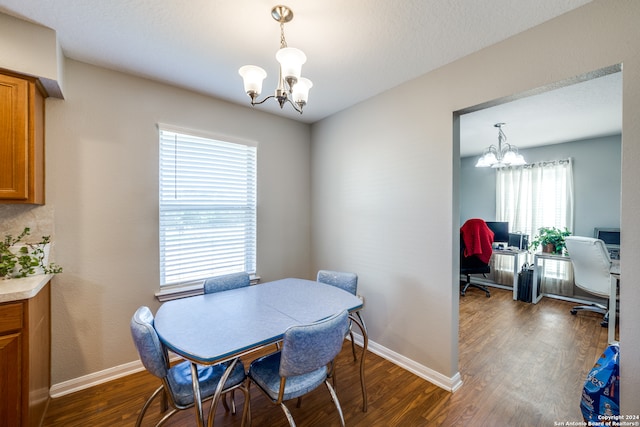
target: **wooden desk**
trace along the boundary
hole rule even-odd
[[[196,371],[196,364],[210,365],[233,359],[264,346],[279,342],[288,327],[311,323],[345,310],[349,311],[351,320],[360,328],[363,335],[364,343],[360,364],[361,382],[363,398],[363,411],[368,410],[364,377],[364,363],[368,340],[366,330],[354,313],[363,308],[363,302],[357,297],[336,287],[308,280],[289,278],[233,290],[196,296],[165,302],[156,313],[154,324],[161,342],[174,352],[192,362],[192,372],[195,406],[198,426],[202,426],[204,420]],[[225,382],[230,370],[228,368],[220,383]],[[218,392],[214,398],[214,403],[219,397]]]

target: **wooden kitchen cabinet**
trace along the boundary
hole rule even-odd
[[[49,400],[50,372],[50,285],[48,282],[36,295],[29,299],[0,303],[0,385],[0,425],[33,427],[41,425]]]
[[[45,204],[45,188],[44,179],[45,175],[44,146],[44,91],[36,78],[0,72],[0,203],[33,204]]]

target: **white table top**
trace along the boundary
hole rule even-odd
[[[166,302],[160,307],[155,316],[154,325],[162,342],[171,350],[184,357],[202,364],[216,363],[253,348],[280,340],[288,327],[310,323],[323,319],[343,310],[356,311],[362,308],[363,304],[359,298],[336,287],[308,280],[289,278],[227,291],[190,297]]]

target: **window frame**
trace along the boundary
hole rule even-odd
[[[160,291],[156,295],[161,300],[172,295],[186,296],[201,293],[204,280],[208,277],[239,271],[248,271],[256,281],[257,249],[257,205],[258,143],[207,132],[158,123],[158,214]],[[212,247],[220,248],[231,243],[220,244],[223,227],[237,243],[231,251],[235,257],[229,266],[205,267],[200,271],[194,271],[180,265],[180,273],[176,272],[175,261],[167,260],[167,247],[174,244],[178,246],[182,242],[188,245],[196,240],[207,240],[206,249],[197,249],[187,260],[200,260],[200,254],[216,258],[211,252]],[[169,189],[184,201],[171,207],[166,194]],[[165,145],[171,139],[166,136],[173,136],[175,153],[167,154]],[[167,239],[167,224],[175,226],[171,244]],[[178,172],[179,163],[175,159],[176,155],[183,155],[182,171]],[[223,225],[222,209],[227,218],[232,218],[231,225]],[[193,150],[195,146],[205,150],[196,154],[177,150]],[[178,212],[177,217],[166,222],[167,212]],[[181,188],[175,174],[180,172],[185,180]],[[221,157],[221,151],[231,150],[231,159]],[[180,235],[187,229],[192,233],[194,237]],[[202,222],[202,215],[210,215],[210,221]],[[209,233],[205,237],[199,229],[199,225]],[[167,162],[174,168],[169,176]],[[175,269],[167,276],[167,266]],[[229,191],[230,182],[234,183],[233,192]],[[180,211],[179,206],[186,206],[190,209]],[[243,264],[243,270],[236,266],[238,262]],[[180,249],[175,248],[170,248],[174,254]],[[211,184],[218,181],[221,185]],[[198,215],[190,215],[192,211]]]

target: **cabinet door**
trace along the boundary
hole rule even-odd
[[[0,336],[0,385],[0,424],[8,426],[21,426],[22,403],[21,374],[22,370],[21,359],[23,338],[21,333]]]
[[[28,81],[14,77],[0,74],[0,199],[9,199],[24,200],[28,198],[29,168],[28,113],[29,109],[28,98]]]

